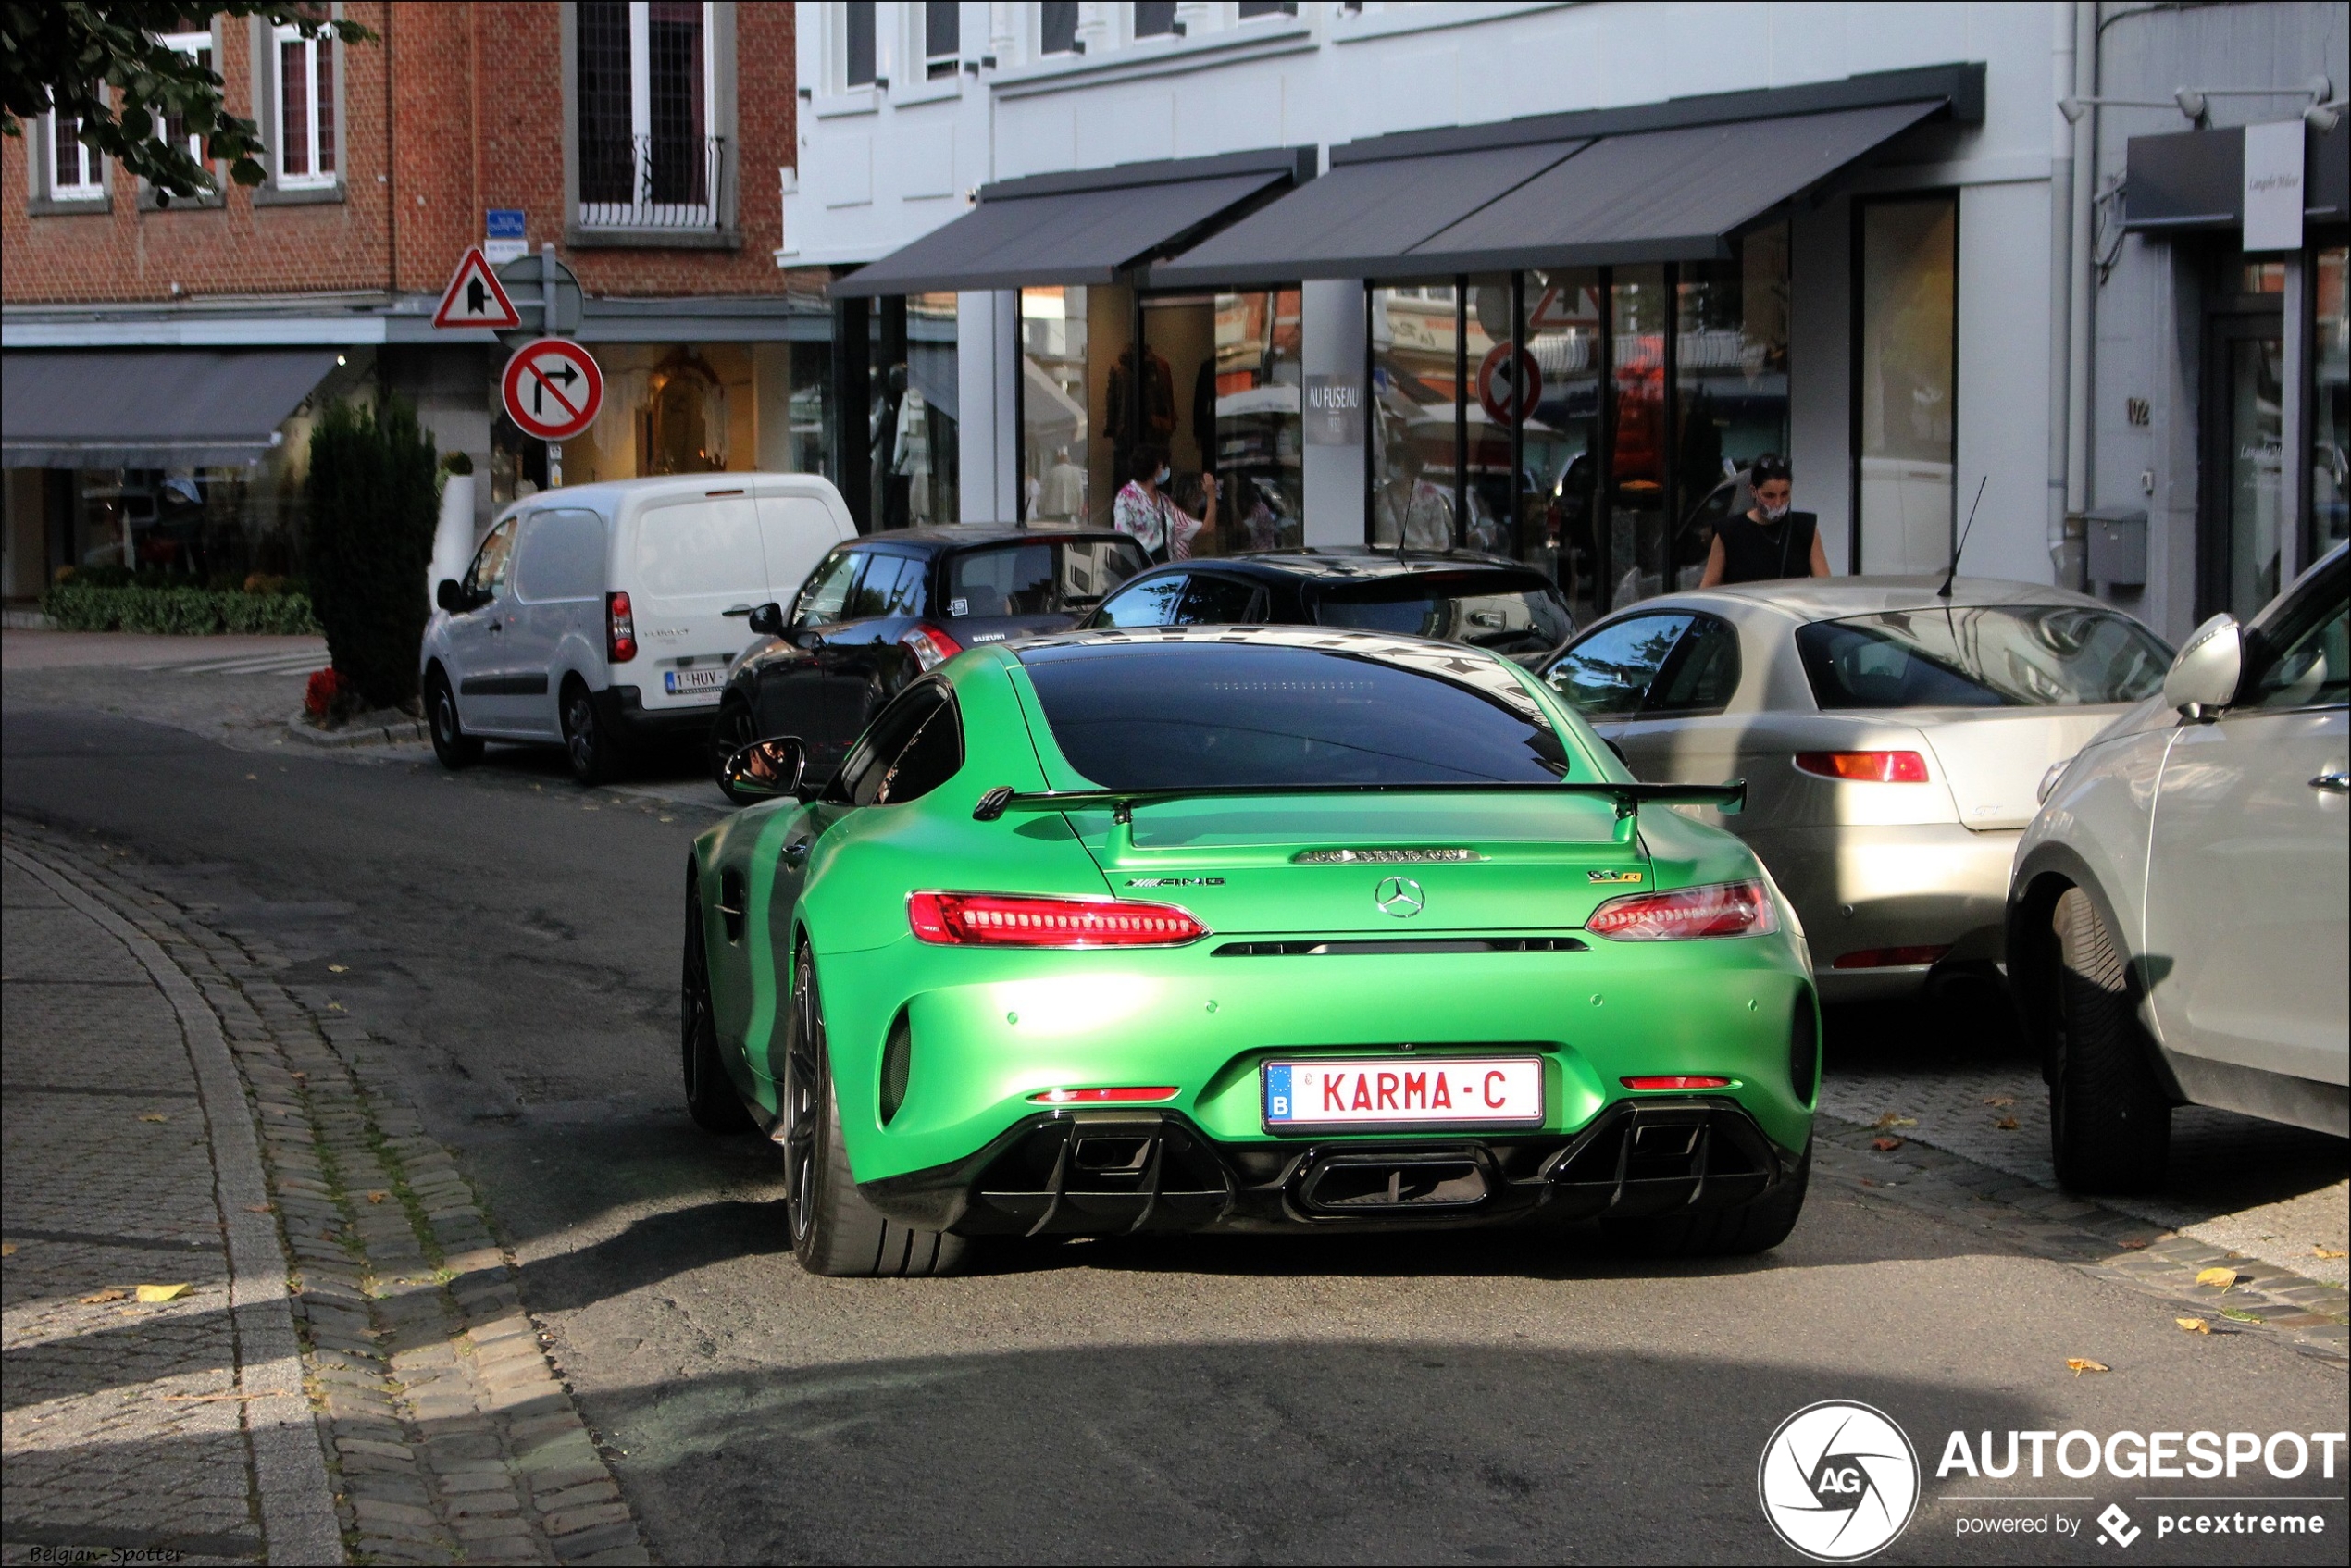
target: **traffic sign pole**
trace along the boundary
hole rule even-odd
[[[565,336],[559,324],[556,302],[557,260],[554,244],[550,242],[542,244],[541,255],[541,330],[549,338]],[[554,489],[563,486],[563,442],[556,440],[546,442],[548,488]]]

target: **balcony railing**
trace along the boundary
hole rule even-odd
[[[583,139],[579,153],[579,202],[578,221],[580,228],[686,231],[720,230],[724,225],[731,168],[727,139],[652,135]]]

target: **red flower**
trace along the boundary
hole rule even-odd
[[[326,718],[343,691],[343,686],[336,671],[331,666],[313,672],[307,679],[305,700],[305,711],[314,720]]]

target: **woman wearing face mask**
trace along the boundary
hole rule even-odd
[[[1213,474],[1201,475],[1204,517],[1195,518],[1183,511],[1163,492],[1172,472],[1165,449],[1146,444],[1136,451],[1136,475],[1116,494],[1113,504],[1113,527],[1136,539],[1155,561],[1190,559],[1192,539],[1216,524],[1218,488]]]
[[[1757,459],[1748,473],[1755,505],[1717,524],[1699,587],[1703,588],[1803,577],[1826,578],[1830,572],[1813,513],[1792,511],[1792,476],[1785,461],[1768,454]]]

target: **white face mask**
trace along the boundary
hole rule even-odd
[[[1791,501],[1775,507],[1758,502],[1758,509],[1761,517],[1766,522],[1775,523],[1783,520],[1787,516],[1792,509],[1792,498]]]
[[[1171,476],[1171,469],[1163,465],[1154,475],[1154,485],[1164,486],[1168,481]]]

